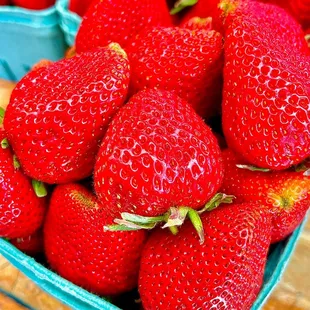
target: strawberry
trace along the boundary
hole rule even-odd
[[[309,82],[308,57],[304,53],[308,48],[303,36],[302,29],[284,10],[276,6],[252,1],[228,1],[231,5],[225,0],[221,4],[222,8],[229,7],[225,12],[225,56],[223,105],[223,128],[228,145],[250,163],[260,167],[278,170],[285,169],[300,162],[310,155],[310,137]]]
[[[70,0],[69,3],[69,10],[72,12],[74,12],[80,16],[84,16],[88,9],[92,1],[90,0]]]
[[[267,259],[267,254],[270,242],[271,228],[271,216],[258,205],[251,203],[245,204],[234,204],[218,208],[211,212],[204,213],[201,217],[205,232],[205,244],[199,244],[198,236],[190,223],[186,222],[178,234],[174,237],[169,231],[160,229],[151,234],[142,253],[141,265],[139,275],[139,290],[144,310],[162,309],[166,310],[175,309],[250,309],[258,293],[263,280],[264,267]]]
[[[194,17],[198,17],[202,18],[213,17],[217,11],[217,6],[220,1],[221,0],[194,0],[196,1],[188,0],[178,0],[180,1],[176,1],[174,8],[171,12],[175,14],[181,11],[181,26],[189,21]]]
[[[85,178],[91,175],[101,140],[112,117],[123,103],[126,97],[129,81],[129,64],[125,52],[116,44],[110,44],[107,48],[102,48],[51,64],[38,70],[31,72],[22,79],[14,90],[5,117],[4,124],[10,143],[19,159],[26,174],[36,179],[49,183],[64,183]]]
[[[35,233],[31,235],[26,237],[20,238],[11,239],[10,242],[17,248],[21,251],[27,254],[27,255],[34,256],[38,254],[43,253],[43,238],[42,231],[40,230],[35,232]]]
[[[112,42],[116,42],[125,48],[130,40],[143,30],[158,26],[172,26],[172,21],[165,0],[146,0],[142,2],[137,0],[128,1],[126,0],[108,0],[104,1],[94,0],[84,17],[76,38],[76,49],[78,53],[84,52],[100,46],[104,46]]]
[[[135,93],[142,89],[151,88],[155,88],[172,91],[190,103],[198,114],[203,117],[209,117],[220,104],[222,70],[223,62],[223,47],[222,36],[218,33],[214,31],[199,30],[193,31],[188,29],[159,27],[139,34],[132,43],[126,50],[131,64],[131,72],[132,76],[130,86],[130,92]]]
[[[135,231],[110,232],[104,231],[104,226],[112,223],[112,219],[105,209],[114,207],[106,203],[105,206],[99,204],[95,196],[85,188],[78,184],[58,185],[52,195],[49,209],[44,228],[44,236],[45,254],[52,268],[62,276],[72,282],[94,293],[102,295],[115,295],[133,289],[137,283],[140,258],[146,237],[145,230]]]
[[[213,30],[212,17],[201,18],[199,17],[192,17],[192,18],[185,22],[181,23],[180,27],[185,28],[192,30],[205,30],[209,31]]]
[[[7,0],[0,0],[0,5],[1,5],[5,6],[10,4],[11,3]]]
[[[120,110],[113,120],[104,138],[98,154],[94,175],[94,183],[96,192],[103,205],[109,205],[109,211],[117,216],[124,211],[144,216],[157,216],[163,214],[172,207],[185,206],[197,209],[207,202],[217,191],[222,184],[223,171],[219,147],[216,139],[209,128],[195,112],[186,101],[171,93],[164,91],[149,89],[138,93]]]
[[[275,171],[271,172],[265,171],[251,171],[247,168],[254,169],[248,166],[247,163],[232,152],[228,149],[222,152],[225,165],[225,175],[223,184],[221,190],[228,194],[234,195],[236,198],[235,202],[256,202],[268,207],[272,215],[272,222],[273,226],[272,235],[272,244],[282,240],[294,231],[297,226],[301,223],[310,205],[310,178],[303,175],[303,172],[287,171]],[[236,167],[237,164],[242,166],[246,165],[244,169]]]
[[[32,186],[31,180],[22,173],[16,158],[12,153],[5,139],[7,134],[1,129],[0,134],[1,147],[0,148],[0,231],[0,237],[13,238],[19,238],[26,237],[36,231],[42,224],[44,216],[46,204],[46,198],[38,198]]]
[[[40,10],[48,8],[55,4],[55,0],[12,0],[13,4],[16,6],[18,6],[27,9],[36,10]]]
[[[289,0],[290,7],[290,11],[292,14],[305,29],[310,27],[310,1],[308,0]]]

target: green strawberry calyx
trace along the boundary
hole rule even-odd
[[[178,0],[175,4],[173,8],[171,9],[170,14],[173,15],[177,14],[178,13],[184,9],[184,8],[193,6],[194,5],[199,1],[197,0]]]
[[[267,168],[262,168],[251,165],[245,165],[237,164],[236,167],[240,169],[243,169],[253,171],[268,172],[272,171],[271,170]]]
[[[3,123],[4,115],[5,115],[5,111],[1,106],[0,108],[0,125],[4,124]]]
[[[32,186],[34,190],[37,197],[41,198],[46,196],[47,194],[47,190],[43,182],[36,180],[33,179],[32,182]]]
[[[195,210],[191,208],[185,206],[177,207],[171,207],[169,211],[162,215],[161,216],[151,217],[142,216],[125,212],[121,213],[121,219],[115,219],[114,221],[116,225],[105,226],[104,229],[106,231],[126,231],[142,229],[153,229],[156,225],[160,223],[164,223],[163,228],[169,228],[173,234],[178,234],[178,227],[182,225],[187,218],[190,220],[198,234],[199,238],[201,244],[204,243],[204,231],[200,216],[203,212],[210,211],[216,208],[222,203],[231,203],[235,197],[231,195],[227,195],[222,193],[218,193],[208,202],[207,202],[203,208],[199,210]]]

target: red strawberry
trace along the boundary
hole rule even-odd
[[[211,212],[204,213],[201,218],[205,231],[205,242],[201,245],[195,231],[190,223],[186,222],[178,234],[174,236],[167,230],[158,229],[150,237],[143,250],[139,275],[139,290],[143,305],[145,310],[162,309],[166,310],[179,309],[250,309],[258,293],[263,280],[264,267],[270,242],[271,226],[270,216],[259,205],[248,203],[246,204],[235,204],[218,208]]]
[[[223,128],[228,145],[249,162],[260,167],[278,170],[287,168],[302,161],[310,155],[310,121],[309,78],[310,74],[308,69],[309,57],[302,54],[305,40],[297,38],[296,34],[300,33],[301,29],[283,9],[270,5],[257,2],[229,1],[232,5],[226,13],[225,28],[225,58],[223,104]],[[290,28],[283,30],[283,25],[287,25],[288,21],[292,22]],[[224,0],[222,6],[228,3]],[[289,32],[294,33],[294,38]],[[304,35],[300,34],[300,38]]]
[[[6,135],[2,129],[0,132],[0,139],[2,147],[0,147],[0,237],[13,238],[18,238],[25,237],[35,232],[42,224],[45,211],[46,199],[37,197],[29,178],[25,176],[19,167],[16,157],[12,153],[5,139]]]
[[[308,0],[289,0],[290,7],[290,11],[305,29],[309,27],[310,27],[310,1]]]
[[[175,28],[154,28],[153,30],[144,32],[137,36],[130,46],[126,49],[131,65],[131,79],[130,90],[133,94],[142,89],[151,88],[155,88],[172,91],[189,102],[200,116],[205,117],[209,117],[220,104],[221,86],[221,78],[223,62],[222,54],[223,50],[222,36],[218,33],[214,31],[197,30],[193,31],[187,29]]]
[[[221,0],[200,0],[196,1],[180,0],[181,1],[176,1],[175,6],[171,13],[175,13],[181,10],[182,10],[181,15],[182,15],[181,24],[185,24],[186,23],[194,17],[206,18],[215,16],[215,14],[217,10],[217,6],[220,1]]]
[[[116,44],[110,44],[107,48],[102,48],[54,63],[46,67],[30,73],[22,79],[14,90],[5,116],[4,125],[10,142],[21,163],[25,173],[34,178],[49,183],[64,183],[85,178],[91,174],[100,142],[112,117],[123,103],[126,97],[129,80],[129,65],[125,52]]]
[[[247,163],[240,159],[230,150],[224,150],[223,155],[225,166],[225,173],[224,182],[221,190],[228,194],[234,195],[236,198],[235,202],[256,202],[268,207],[273,217],[272,243],[280,241],[292,233],[301,222],[305,215],[310,205],[310,178],[303,175],[303,172],[287,171],[271,172],[253,171],[239,168],[235,165],[246,165]]]
[[[43,253],[43,238],[42,231],[40,230],[38,231],[37,231],[33,234],[29,236],[21,238],[11,239],[10,242],[17,248],[21,251],[27,254],[27,255],[34,256],[40,253]]]
[[[88,9],[92,1],[93,0],[70,0],[69,3],[69,10],[76,13],[77,14],[82,17],[83,16],[84,16]]]
[[[104,1],[94,0],[84,17],[76,38],[76,49],[78,53],[84,52],[100,46],[104,46],[112,42],[116,42],[125,48],[130,40],[143,30],[158,26],[172,26],[172,21],[165,0],[146,0],[142,2],[137,0],[128,1],[126,0],[106,0]]]
[[[209,31],[213,30],[212,17],[201,18],[199,17],[194,17],[185,22],[181,23],[180,27],[185,28],[192,30],[205,30]]]
[[[20,7],[27,9],[36,10],[40,10],[45,9],[54,5],[55,1],[56,0],[12,0],[13,4]]]
[[[128,212],[145,216],[155,216],[163,214],[171,207],[185,206],[197,209],[207,202],[217,191],[221,185],[223,173],[220,153],[218,144],[210,129],[194,111],[187,102],[168,92],[151,89],[138,93],[121,109],[112,122],[101,145],[95,168],[94,181],[97,194],[103,205],[107,204],[110,211],[117,215],[121,212]]]
[[[44,228],[44,243],[46,256],[52,268],[62,276],[72,282],[89,290],[94,293],[102,295],[115,295],[133,289],[137,283],[140,258],[146,235],[145,231],[106,232],[103,226],[112,224],[113,220],[104,209],[114,207],[106,203],[104,207],[97,203],[96,197],[81,185],[76,184],[58,185],[52,195],[50,205]]]
[[[0,0],[0,5],[9,5],[9,0]]]

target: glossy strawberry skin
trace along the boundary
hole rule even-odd
[[[228,145],[248,161],[256,166],[278,170],[282,170],[300,162],[310,155],[310,125],[309,121],[310,113],[308,107],[310,103],[308,82],[309,77],[307,49],[305,41],[302,37],[301,29],[283,9],[271,5],[249,1],[244,2],[239,1],[236,10],[227,17],[225,23],[225,38],[226,36],[223,102],[223,128]],[[287,24],[290,20],[291,26],[284,31],[282,26]],[[282,17],[281,21],[275,18]],[[261,20],[267,20],[264,24]],[[301,35],[297,39],[297,34]],[[290,30],[294,35],[290,34]]]
[[[26,174],[35,179],[48,183],[65,183],[82,179],[90,175],[92,171],[101,140],[112,117],[124,102],[127,95],[129,80],[129,65],[126,55],[114,45],[57,62],[26,75],[18,84],[12,94],[11,100],[6,112],[4,124],[10,143],[18,157]]]
[[[183,14],[184,14],[181,20],[181,25],[187,23],[190,19],[194,17],[198,17],[203,18],[212,17],[216,14],[217,10],[217,6],[220,1],[221,0],[198,0],[196,4],[192,6],[185,9]]]
[[[159,229],[151,235],[143,250],[139,275],[139,290],[143,305],[145,310],[162,309],[231,309],[250,309],[258,293],[262,283],[265,263],[270,242],[271,228],[271,216],[258,205],[249,203],[247,204],[234,204],[216,209],[201,216],[205,232],[205,242],[200,246],[198,236],[190,222],[186,222],[176,236],[165,230]]]
[[[95,190],[103,205],[106,203],[115,205],[114,209],[109,210],[117,215],[121,212],[128,212],[148,216],[154,216],[164,214],[172,206],[187,206],[197,209],[209,200],[217,191],[221,185],[223,173],[219,147],[217,142],[210,129],[194,111],[189,104],[175,95],[168,92],[150,89],[138,93],[121,109],[112,122],[100,148],[95,168],[94,179]]]
[[[136,286],[137,281],[140,258],[146,235],[145,231],[117,232],[104,232],[104,226],[114,223],[112,218],[107,214],[102,206],[98,204],[94,195],[82,186],[78,184],[58,185],[52,195],[49,209],[44,226],[44,237],[45,253],[52,268],[63,277],[76,284],[94,293],[102,295],[115,295],[132,289]]]
[[[305,29],[310,27],[310,1],[308,0],[289,0],[289,7],[290,11],[292,14],[304,28]]]
[[[76,38],[76,49],[78,53],[84,52],[100,46],[104,46],[112,42],[117,42],[124,48],[132,38],[134,38],[140,32],[146,29],[150,29],[157,26],[172,26],[172,21],[165,0],[160,0],[156,1],[150,0],[141,1],[113,0],[102,1],[96,0],[91,5],[84,17]]]
[[[41,230],[39,230],[29,236],[21,238],[10,239],[10,243],[11,243],[17,248],[21,251],[28,255],[33,256],[37,255],[38,254],[43,253],[43,234]]]
[[[55,0],[12,0],[13,4],[16,6],[18,6],[26,9],[35,10],[40,10],[48,8],[55,4]]]
[[[90,0],[70,0],[69,3],[69,10],[76,13],[77,14],[82,17],[84,16],[92,1]]]
[[[198,30],[192,31],[188,29],[157,27],[150,31],[146,31],[137,36],[126,50],[131,64],[131,72],[130,93],[135,93],[140,90],[148,88],[156,88],[175,92],[176,94],[190,103],[201,117],[210,117],[220,105],[221,99],[221,88],[223,60],[223,45],[222,36],[218,33],[214,31]]]
[[[21,169],[15,169],[13,165],[13,154],[9,148],[5,149],[0,147],[0,237],[13,238],[26,237],[36,231],[42,224],[45,212],[46,204],[46,199],[37,197],[32,187],[31,181],[28,177],[24,175]],[[2,129],[0,132],[0,141],[7,137]]]
[[[272,243],[280,241],[292,233],[303,220],[310,205],[310,178],[303,175],[303,172],[296,172],[292,170],[286,171],[263,172],[259,171],[251,171],[244,169],[237,168],[236,164],[246,164],[243,159],[234,154],[231,150],[228,149],[223,152],[223,157],[225,169],[225,175],[223,184],[221,190],[227,194],[234,195],[236,198],[235,202],[241,203],[244,202],[256,202],[261,204],[267,206],[272,215],[272,222],[273,226],[272,235]]]
[[[186,21],[187,22],[182,22],[180,25],[180,27],[192,30],[205,30],[209,31],[213,30],[212,17],[201,18],[199,17],[192,17],[192,18]]]

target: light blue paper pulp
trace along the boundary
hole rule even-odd
[[[74,13],[69,11],[68,8],[68,0],[58,0],[56,3],[56,8],[60,17],[60,25],[65,35],[65,39],[67,44],[70,46],[74,45],[76,34],[80,25],[81,21],[81,17]]]
[[[65,41],[70,46],[74,44],[75,36],[81,21],[79,16],[68,11],[68,0],[58,0],[54,8],[36,12],[17,8],[10,8],[6,7],[0,8],[0,78],[18,80],[29,70],[34,63],[43,58],[54,60],[60,59],[63,55],[66,47]],[[0,238],[0,253],[45,291],[73,309],[84,310],[117,310],[118,308],[105,300],[69,282],[43,266],[30,257],[21,252],[8,242]],[[264,284],[258,297],[251,310],[260,310],[282,275],[289,260],[302,230],[303,224],[286,240],[275,245],[270,253],[265,273]]]
[[[54,7],[44,10],[36,11],[13,7],[4,6],[0,8],[0,78],[8,79],[13,81],[17,81],[28,72],[35,63],[44,58],[54,61],[62,58],[66,49],[66,45],[63,32],[60,27],[59,15]]]

